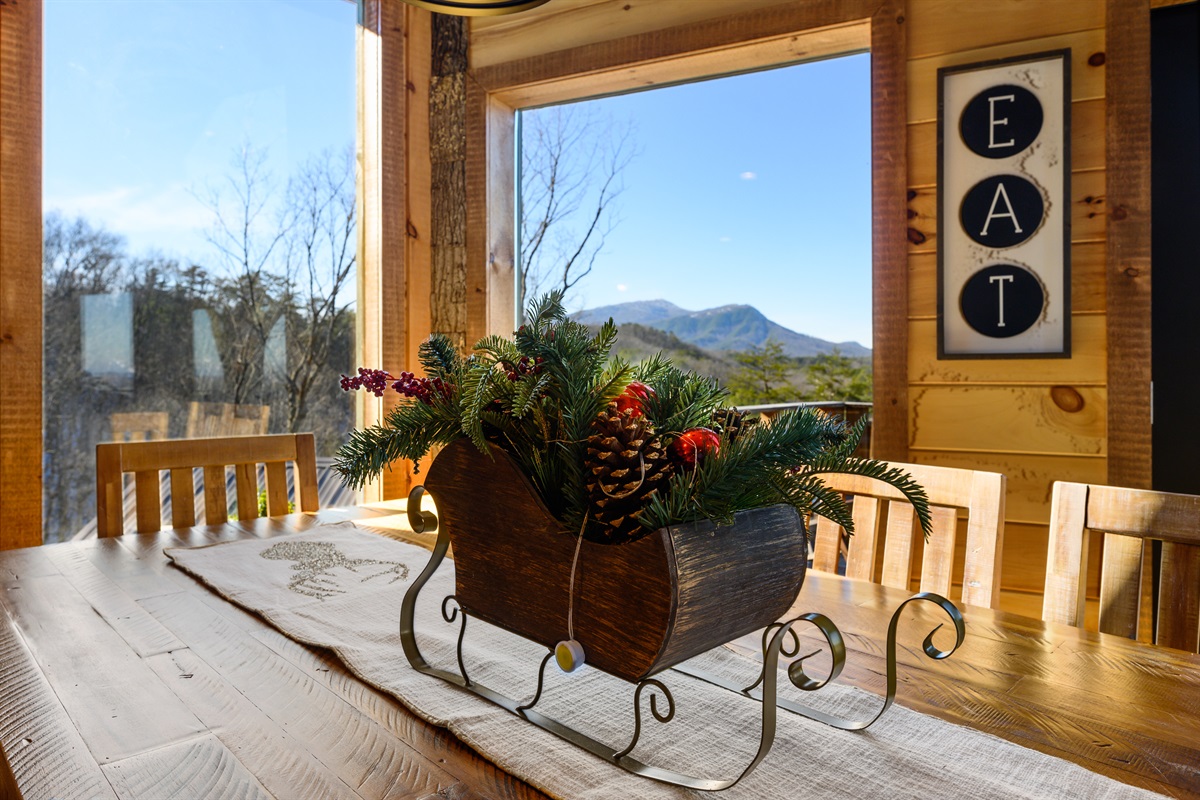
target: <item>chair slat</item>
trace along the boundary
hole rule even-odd
[[[195,524],[195,494],[193,470],[189,468],[178,468],[170,470],[170,477],[172,516],[172,527],[188,527]]]
[[[873,582],[880,530],[880,501],[874,497],[860,496],[854,498],[852,513],[855,531],[847,557],[846,577]]]
[[[1200,649],[1200,546],[1163,542],[1162,549],[1157,631],[1156,644],[1175,648],[1195,653]]]
[[[1144,539],[1110,533],[1106,533],[1104,537],[1100,592],[1099,631],[1131,638],[1136,638],[1139,616],[1140,587]]]
[[[815,541],[813,556],[813,569],[824,572],[836,573],[838,565],[839,545],[843,529],[836,523],[824,517],[817,515]]]
[[[96,501],[97,505],[97,536],[103,538],[121,535],[123,531],[123,519],[124,481],[121,466],[121,448],[119,444],[98,444],[97,449],[96,475],[97,479]]]
[[[139,532],[155,532],[161,530],[161,521],[162,517],[160,487],[160,476],[158,470],[144,470],[135,472],[135,498],[137,527]]]
[[[205,466],[204,471],[205,501],[205,516],[207,525],[223,524],[228,521],[228,504],[226,486],[226,468],[222,466]]]
[[[265,465],[267,512],[268,516],[276,516],[288,514],[287,470],[285,462],[270,462]]]
[[[953,508],[935,506],[930,509],[932,520],[932,531],[924,546],[920,587],[921,591],[933,592],[949,598],[957,527],[957,511]]]
[[[298,511],[312,513],[319,510],[318,483],[316,468],[315,437],[310,432],[295,435],[295,494],[298,499]]]
[[[239,520],[243,521],[252,520],[258,518],[258,493],[257,470],[255,463],[240,463],[234,465],[236,485],[237,511]]]
[[[884,550],[883,570],[881,580],[884,585],[906,590],[910,589],[910,583],[913,549],[913,533],[916,514],[909,503],[898,501],[889,501]]]
[[[1046,580],[1044,596],[1043,617],[1047,621],[1082,627],[1084,622],[1087,560],[1089,533],[1085,525],[1088,503],[1089,486],[1085,484],[1055,481],[1052,497]]]
[[[1004,539],[1004,525],[1006,505],[1006,477],[998,473],[975,471],[972,477],[971,504],[967,522],[962,598],[964,604],[998,609],[1000,598],[1000,582],[999,578]]]

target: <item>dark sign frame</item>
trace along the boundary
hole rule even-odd
[[[939,239],[937,250],[937,356],[938,360],[961,359],[1012,359],[1071,358],[1071,217],[1070,213],[1071,203],[1071,50],[1067,48],[986,61],[940,68],[937,72],[938,87],[937,110],[937,228]],[[1062,347],[1058,350],[1015,350],[976,352],[946,352],[946,252],[945,243],[953,225],[957,234],[959,225],[958,204],[963,198],[952,198],[952,213],[947,217],[947,200],[945,196],[945,139],[948,124],[957,135],[959,120],[946,120],[945,87],[948,77],[1009,65],[1061,59],[1062,77],[1061,142],[1062,198],[1053,212],[1061,215],[1062,239]]]

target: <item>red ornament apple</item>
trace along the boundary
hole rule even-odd
[[[718,452],[720,444],[720,437],[716,432],[707,428],[699,427],[690,429],[681,433],[671,445],[672,452],[675,457],[685,468],[692,469],[707,456]]]
[[[627,386],[622,394],[615,401],[618,411],[630,410],[633,416],[641,416],[644,412],[644,401],[655,397],[655,392],[650,386],[638,381],[631,381]]]

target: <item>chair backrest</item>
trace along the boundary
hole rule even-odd
[[[1054,482],[1043,613],[1044,620],[1082,627],[1084,623],[1087,562],[1091,530],[1104,533],[1100,588],[1099,631],[1135,638],[1149,590],[1146,579],[1150,560],[1145,557],[1150,540],[1162,541],[1159,574],[1157,621],[1151,640],[1158,644],[1192,652],[1200,652],[1200,496],[1068,482]]]
[[[965,563],[962,587],[963,603],[991,608],[998,607],[1006,480],[1003,474],[915,464],[890,463],[908,472],[925,489],[930,501],[933,529],[923,548],[920,590],[950,596],[959,510],[966,511]],[[916,536],[922,535],[912,507],[895,488],[874,479],[842,474],[823,474],[819,477],[829,486],[851,498],[855,532],[845,549],[846,577],[874,581],[878,547],[883,546],[881,584],[909,590]],[[812,568],[836,573],[843,542],[843,529],[834,522],[818,516]],[[881,543],[880,533],[886,518],[886,531]]]
[[[267,434],[270,410],[270,406],[241,404],[200,402],[190,402],[186,433],[186,438],[228,437],[235,436],[259,436]]]
[[[114,413],[110,415],[111,441],[132,442],[167,439],[169,434],[169,416],[167,411],[149,411],[147,412],[134,412]]]
[[[211,524],[227,519],[226,466],[233,466],[236,480],[237,514],[242,521],[259,517],[257,464],[265,465],[267,515],[274,516],[289,513],[286,462],[293,462],[294,493],[300,512],[318,511],[315,441],[311,433],[124,443],[97,444],[97,527],[100,538],[123,534],[123,474],[134,473],[137,532],[161,530],[162,500],[160,493],[160,470],[169,470],[173,527],[184,527],[196,524],[193,468],[203,468],[206,521]]]

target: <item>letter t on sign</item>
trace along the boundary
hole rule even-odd
[[[1005,327],[1004,312],[1004,283],[1011,283],[1014,279],[1014,275],[994,275],[989,278],[989,283],[998,284],[998,320],[997,327]]]

